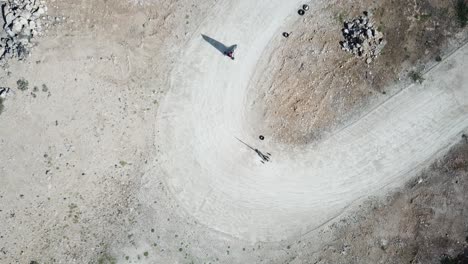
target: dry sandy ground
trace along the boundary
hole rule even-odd
[[[5,110],[0,116],[0,160],[0,263],[9,263],[226,263],[313,263],[321,259],[323,263],[333,263],[341,257],[322,250],[327,242],[345,237],[361,225],[378,229],[379,213],[370,224],[356,217],[357,224],[341,228],[331,223],[318,230],[305,234],[309,229],[334,215],[355,198],[367,198],[371,190],[393,179],[401,185],[415,173],[406,173],[434,158],[434,154],[452,144],[467,125],[466,82],[460,63],[466,63],[466,47],[437,67],[423,85],[412,86],[372,112],[379,121],[378,129],[385,130],[364,139],[372,144],[382,143],[381,153],[386,153],[391,160],[383,167],[390,171],[400,162],[399,172],[390,178],[379,169],[361,174],[356,189],[318,208],[313,199],[326,197],[324,184],[311,197],[306,172],[311,169],[310,162],[292,162],[302,157],[310,157],[310,150],[290,150],[288,146],[273,147],[273,163],[264,165],[247,149],[243,149],[233,136],[254,140],[258,133],[243,124],[246,88],[260,55],[281,25],[293,25],[298,2],[269,4],[247,1],[232,3],[225,1],[150,1],[133,3],[85,0],[52,2],[48,4],[51,15],[68,18],[52,26],[26,62],[12,62],[0,76],[4,86],[16,87],[16,81],[22,77],[29,81],[29,91],[18,91],[5,101]],[[201,32],[228,44],[235,41],[240,46],[236,62],[228,61],[199,37]],[[356,247],[356,261],[344,258],[343,263],[375,263],[362,248]],[[304,171],[303,177],[268,178],[281,170]],[[343,144],[334,147],[357,149],[345,136],[353,137],[357,131],[342,134]],[[362,162],[367,162],[374,153],[360,147]],[[337,176],[336,186],[329,187],[336,192],[351,191],[340,187],[343,179]],[[320,159],[333,160],[333,147],[325,144],[328,154]],[[398,136],[386,127],[393,124],[400,128]],[[311,208],[320,209],[325,213],[320,220]],[[396,147],[383,144],[395,136]],[[413,152],[406,165],[398,160]],[[383,204],[381,211],[392,212],[393,207]],[[375,124],[372,114],[361,120]],[[456,254],[460,248],[453,247],[445,253]],[[282,188],[297,191],[288,196]],[[406,113],[417,113],[409,122]],[[199,191],[214,187],[212,194]],[[163,139],[176,138],[173,145]],[[378,116],[384,112],[395,119]],[[331,169],[347,169],[338,164]],[[458,206],[466,209],[466,203],[460,202]],[[370,231],[365,240],[376,235]],[[321,158],[318,152],[312,164]],[[290,158],[291,151],[300,155]],[[377,176],[368,183],[370,174]],[[458,81],[447,89],[440,89]]]
[[[291,144],[303,144],[325,137],[363,114],[362,110],[386,100],[409,84],[408,76],[410,71],[425,72],[435,64],[437,56],[444,57],[460,45],[453,42],[465,43],[467,36],[459,28],[452,1],[420,0],[409,2],[405,0],[383,1],[357,0],[359,1],[330,1],[322,5],[314,5],[314,12],[308,13],[292,25],[283,25],[280,30],[290,32],[290,37],[286,39],[280,34],[275,35],[262,56],[267,59],[260,61],[251,83],[253,92],[249,96],[253,109],[248,116],[257,123],[256,130],[260,133],[279,142]],[[336,43],[342,40],[341,30],[344,20],[361,15],[364,9],[368,11],[376,28],[385,32],[384,38],[387,43],[381,55],[369,65],[364,60],[344,53]]]
[[[282,24],[277,22],[286,20],[300,2],[272,2],[268,7],[238,2],[235,7],[223,2],[208,22],[201,25],[198,32],[225,39],[229,36],[237,40],[240,47],[250,47],[246,50],[239,49],[239,57],[234,63],[223,58],[197,36],[187,43],[184,59],[180,61],[171,76],[171,87],[160,108],[160,114],[156,124],[158,132],[157,139],[161,151],[160,164],[171,192],[175,195],[183,208],[201,222],[221,232],[250,241],[276,241],[306,233],[321,226],[340,214],[354,202],[370,194],[382,192],[399,185],[413,176],[413,172],[453,142],[468,125],[468,86],[464,67],[468,50],[467,44],[427,73],[427,80],[421,85],[412,85],[370,109],[366,114],[352,124],[335,131],[328,139],[300,148],[277,144],[270,140],[260,141],[256,132],[258,122],[246,122],[249,115],[247,89],[251,75],[258,63],[261,53]],[[272,153],[272,162],[262,163],[256,153],[239,142],[237,137],[266,153]]]

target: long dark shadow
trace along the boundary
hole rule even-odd
[[[214,39],[203,34],[201,34],[203,39],[223,54],[224,54],[229,51],[232,51],[238,45],[233,45],[229,47],[228,47],[222,43]]]

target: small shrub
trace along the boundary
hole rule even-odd
[[[447,256],[445,256],[440,260],[440,264],[457,264],[458,262],[454,259],[451,258]]]
[[[442,61],[442,57],[439,55],[437,55],[435,59],[436,62],[441,62]]]
[[[98,264],[116,264],[117,262],[115,258],[106,253],[105,253],[99,257],[97,261]]]
[[[440,260],[440,264],[464,264],[468,263],[468,248],[465,248],[463,252],[454,257],[451,257],[447,255],[443,255],[443,256]]]
[[[23,78],[22,78],[17,81],[17,85],[19,90],[24,91],[28,89],[29,87],[29,82]]]
[[[421,73],[416,71],[411,71],[409,74],[409,76],[413,82],[419,82],[421,84],[424,80],[424,79]]]
[[[415,18],[421,22],[425,22],[430,19],[432,15],[428,13],[425,14],[417,15]]]
[[[457,17],[461,26],[461,27],[465,27],[467,25],[468,21],[468,4],[466,0],[457,0],[456,7],[455,5],[455,9],[457,16]]]
[[[343,24],[344,23],[346,19],[345,17],[346,17],[349,15],[345,12],[341,12],[335,15],[335,19],[341,24]]]

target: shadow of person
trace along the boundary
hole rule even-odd
[[[234,51],[234,50],[237,46],[238,45],[233,45],[229,47],[228,47],[222,43],[214,39],[203,34],[201,34],[202,38],[216,49],[223,54],[226,54],[230,52],[230,51]]]

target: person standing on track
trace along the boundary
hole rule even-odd
[[[228,51],[227,50],[224,54],[229,57],[233,60],[235,59],[233,53],[235,52],[232,50]]]
[[[224,55],[225,55],[232,59],[232,60],[236,59],[234,57],[234,52],[237,47],[237,45],[234,45],[228,48],[227,49],[224,53]]]

